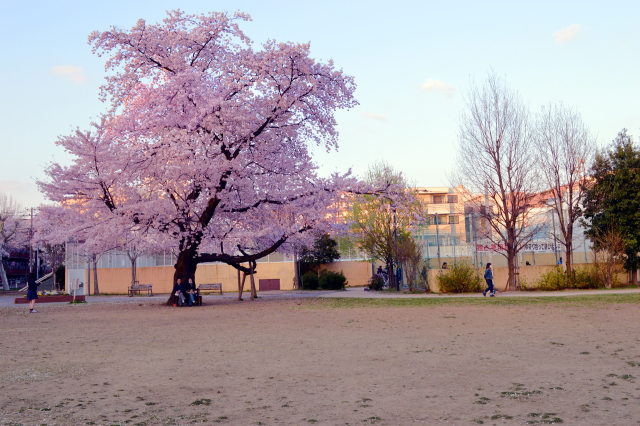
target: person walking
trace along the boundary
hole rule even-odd
[[[484,278],[487,284],[487,288],[483,291],[483,296],[487,297],[486,296],[487,291],[488,292],[490,293],[490,297],[494,297],[495,295],[495,290],[493,282],[493,273],[491,263],[487,263],[484,275]]]
[[[29,302],[29,313],[36,313],[38,312],[34,307],[36,299],[38,299],[37,288],[40,284],[36,282],[33,272],[28,275],[28,282],[27,299]]]

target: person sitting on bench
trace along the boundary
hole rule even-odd
[[[181,306],[183,306],[185,301],[185,286],[180,278],[178,278],[175,283],[172,290],[172,294],[175,298],[174,301],[175,301],[174,305]]]
[[[185,293],[187,298],[188,296],[188,302],[189,306],[193,306],[195,302],[196,288],[193,278],[188,278],[187,282],[185,286]]]

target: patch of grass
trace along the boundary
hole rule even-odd
[[[382,420],[383,419],[377,416],[372,416],[368,418],[362,420],[363,423],[369,423],[373,424],[377,422]]]
[[[577,306],[595,306],[611,304],[640,304],[640,293],[622,294],[595,294],[589,295],[586,290],[584,295],[566,296],[528,297],[524,296],[502,297],[490,299],[483,298],[447,296],[418,298],[395,298],[391,299],[375,298],[332,298],[303,300],[300,306],[305,308],[316,309],[374,307],[418,307],[452,305],[468,305],[473,306],[478,305],[485,306],[489,304],[499,306],[542,305]]]
[[[556,413],[529,413],[528,417],[534,418],[534,420],[528,420],[527,423],[530,424],[535,424],[539,423],[546,424],[551,424],[564,423],[563,419],[556,416]]]
[[[210,405],[212,400],[207,398],[201,398],[203,399],[199,399],[191,403],[190,405],[195,406],[204,405],[208,406]]]
[[[591,352],[584,351],[579,353],[582,355],[589,355],[590,353]]]
[[[526,390],[523,384],[518,383],[514,383],[514,389],[510,391],[501,392],[501,396],[504,397],[514,399],[525,399],[531,396],[536,395],[542,394],[541,390]]]
[[[487,405],[490,400],[489,398],[485,397],[481,397],[473,403],[476,403],[474,404]]]
[[[513,419],[513,417],[508,415],[502,414],[495,414],[491,416],[491,419],[494,420],[502,419],[509,420]]]

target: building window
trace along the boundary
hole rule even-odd
[[[458,203],[458,195],[448,195],[447,198],[447,202],[451,204],[452,203]]]
[[[459,216],[451,215],[453,216],[449,216],[449,220],[448,223],[451,224],[458,224],[459,222]]]
[[[443,195],[433,195],[432,198],[432,203],[435,204],[444,204],[445,202],[445,196]]]
[[[434,224],[442,225],[447,223],[447,216],[440,215],[436,215],[435,217],[434,215]]]

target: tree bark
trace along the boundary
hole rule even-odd
[[[87,271],[86,294],[89,295],[90,295],[91,287],[91,261],[88,255],[87,258]]]
[[[395,288],[395,273],[393,259],[391,258],[387,258],[386,261],[388,284],[389,288]]]
[[[4,265],[0,257],[0,279],[2,283],[2,286],[3,290],[9,290],[9,285],[5,269],[4,270]]]
[[[97,260],[96,255],[93,255],[92,258],[93,269],[94,277],[94,295],[98,295],[100,294],[98,280],[97,264]]]
[[[573,246],[572,241],[573,240],[569,239],[566,241],[565,248],[566,248],[565,253],[565,272],[568,278],[572,275],[573,269],[573,258],[572,254]]]
[[[257,293],[255,285],[254,275],[255,271],[255,266],[252,262],[251,267],[250,277],[251,287],[251,300],[253,300],[257,297]]]
[[[241,282],[240,279],[240,270],[238,270],[238,301],[242,301],[243,300],[242,296],[245,282],[247,274],[245,273],[243,273],[243,277]]]
[[[295,288],[298,289],[300,288],[300,279],[299,275],[298,258],[297,251],[294,251],[294,274]]]
[[[517,253],[509,251],[507,256],[508,268],[508,275],[507,282],[505,290],[508,291],[516,291],[516,271]]]
[[[131,266],[131,282],[132,286],[137,281],[136,272],[137,274],[136,267],[137,258],[130,258]]]

